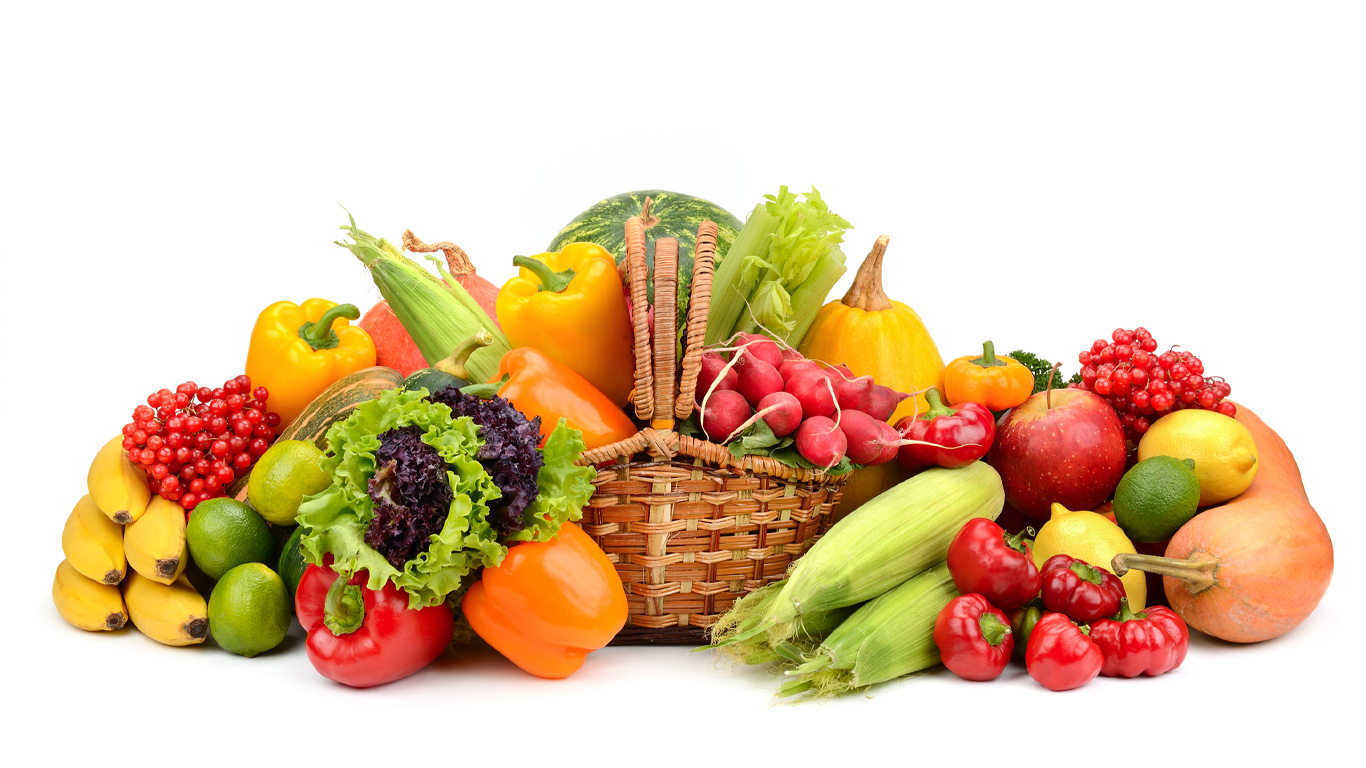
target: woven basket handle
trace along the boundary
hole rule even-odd
[[[700,369],[709,311],[719,226],[709,220],[701,222],[697,233],[694,254],[694,270],[687,323],[687,336],[678,391],[674,409],[675,417],[680,420],[688,419],[695,407],[696,387]]]
[[[634,216],[627,219],[625,226],[626,259],[627,275],[633,312],[633,349],[635,357],[634,408],[636,417],[643,421],[652,420],[655,411],[652,354],[650,343],[649,308],[647,285],[649,279],[647,262],[644,225],[639,217]]]
[[[674,424],[673,416],[677,377],[677,356],[678,274],[679,246],[676,238],[660,238],[654,242],[654,273],[655,321],[653,347],[654,411],[650,426],[657,430],[671,430]]]

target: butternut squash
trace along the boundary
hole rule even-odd
[[[1279,637],[1297,626],[1315,609],[1328,588],[1333,569],[1333,546],[1325,525],[1308,500],[1296,461],[1281,437],[1241,403],[1235,418],[1251,432],[1259,454],[1260,470],[1248,490],[1227,503],[1201,513],[1181,528],[1168,544],[1164,557],[1122,554],[1115,557],[1113,571],[1121,575],[1130,568],[1163,575],[1164,590],[1172,608],[1195,630],[1232,642],[1251,643]]]

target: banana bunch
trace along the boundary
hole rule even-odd
[[[63,562],[59,565],[53,583],[53,599],[59,613],[72,625],[90,631],[120,630],[129,620],[146,636],[168,645],[179,646],[204,642],[208,628],[206,602],[183,575],[189,559],[186,543],[186,512],[176,503],[151,495],[145,473],[127,458],[120,435],[101,448],[90,467],[87,478],[88,494],[78,501],[68,518],[62,534]]]

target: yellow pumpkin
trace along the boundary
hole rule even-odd
[[[829,364],[846,364],[856,376],[870,375],[877,383],[902,392],[912,392],[942,385],[943,361],[935,343],[918,314],[906,304],[890,299],[883,288],[882,266],[889,239],[885,234],[879,238],[861,265],[849,290],[841,300],[828,303],[821,308],[799,346],[799,351],[807,358]],[[894,461],[884,465],[862,469],[855,473],[846,484],[838,515],[844,516],[868,500],[910,476],[910,472]],[[929,406],[922,396],[904,400],[893,415],[892,424],[916,412],[917,404],[922,413]]]

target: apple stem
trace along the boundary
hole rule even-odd
[[[1053,379],[1060,366],[1060,363],[1056,363],[1051,367],[1046,385],[1046,410],[1051,409],[1051,395]]]

